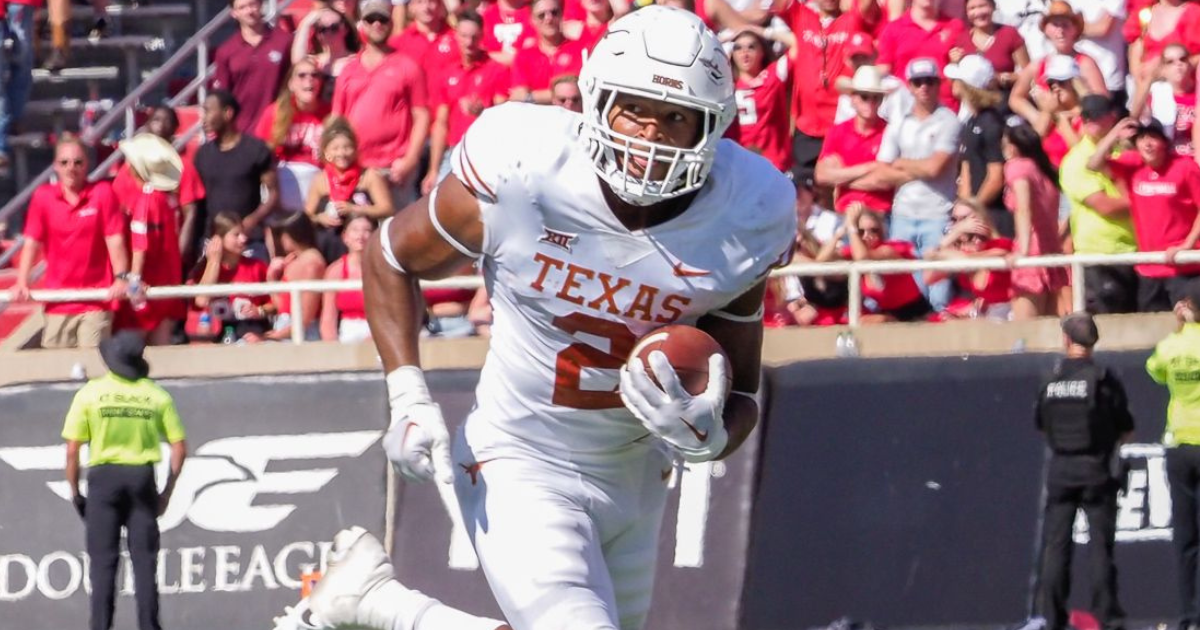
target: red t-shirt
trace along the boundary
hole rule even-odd
[[[32,196],[25,220],[24,236],[41,243],[47,264],[43,285],[46,289],[84,289],[109,287],[114,279],[106,242],[107,237],[123,235],[126,228],[125,216],[109,182],[101,181],[86,185],[75,204],[65,201],[59,184],[44,184]],[[111,310],[111,304],[104,302],[47,303],[45,310],[49,314],[75,314],[99,310]]]
[[[818,161],[830,156],[839,156],[843,166],[852,166],[875,161],[888,122],[880,119],[874,128],[868,130],[866,134],[860,134],[855,125],[855,118],[832,127],[826,137]],[[839,185],[835,191],[836,197],[835,210],[844,213],[852,203],[860,202],[866,204],[870,209],[880,212],[890,212],[894,195],[894,191],[867,191],[853,190],[844,185]]]
[[[178,193],[180,206],[191,204],[205,198],[206,194],[204,187],[198,172],[194,165],[194,148],[189,146],[182,156],[183,164],[180,186]]]
[[[1193,159],[1171,154],[1162,168],[1154,169],[1144,164],[1137,151],[1127,151],[1108,161],[1114,177],[1126,183],[1130,192],[1132,218],[1139,250],[1148,252],[1161,251],[1180,244],[1187,237],[1197,217],[1197,205],[1200,201],[1200,168]],[[1200,265],[1173,266],[1169,265],[1139,265],[1134,268],[1141,276],[1157,278],[1200,273]]]
[[[133,205],[141,193],[141,187],[134,178],[130,166],[126,163],[122,163],[112,181],[112,189],[114,194],[117,198],[119,205],[125,213],[130,213]]]
[[[388,44],[399,52],[408,56],[423,69],[427,78],[428,93],[433,94],[433,85],[438,75],[458,62],[460,53],[453,29],[446,25],[437,33],[427,34],[421,31],[413,23],[401,33],[389,39]]]
[[[409,138],[413,125],[412,109],[427,107],[427,91],[425,77],[420,68],[407,56],[396,53],[388,54],[379,65],[369,70],[361,63],[361,53],[346,64],[336,83],[332,109],[333,113],[347,118],[357,132],[359,163],[366,167],[388,168],[394,160],[407,154]]]
[[[449,111],[447,141],[448,148],[456,145],[479,114],[472,113],[470,107],[473,102],[485,109],[493,105],[496,98],[506,96],[509,90],[509,68],[486,57],[481,61],[465,68],[461,63],[447,69],[439,78],[436,99],[439,104],[445,104]]]
[[[1058,168],[1071,147],[1055,125],[1043,139],[1043,148],[1053,166]],[[1082,123],[1082,119],[1077,117],[1072,122],[1072,127],[1077,132],[1081,129]]]
[[[881,280],[882,288],[874,287],[867,276],[862,277],[862,298],[873,299],[876,303],[879,311],[893,311],[908,305],[921,298],[922,294],[912,274],[911,273],[877,275],[876,280]],[[878,247],[889,247],[897,254],[897,259],[916,260],[914,244],[906,241],[890,240],[882,242]],[[847,246],[842,249],[842,257],[848,259],[852,258],[850,248]]]
[[[792,116],[797,130],[811,137],[824,137],[834,121],[839,94],[835,85],[837,78],[852,75],[845,53],[845,45],[853,34],[867,32],[868,26],[857,11],[846,12],[830,20],[823,20],[819,14],[798,0],[793,0],[786,10],[783,16],[796,38],[796,45],[791,52],[794,63],[792,102]]]
[[[145,252],[146,260],[142,274],[144,282],[151,286],[172,286],[180,284],[182,279],[181,258],[178,233],[180,208],[177,194],[151,190],[147,192],[143,190],[138,192],[129,205],[131,213],[130,222],[130,247],[133,252]]]
[[[590,53],[607,32],[608,24],[602,23],[594,25],[589,25],[586,21],[577,40],[583,48]]]
[[[482,10],[481,14],[484,24],[482,44],[484,49],[489,52],[514,51],[527,47],[532,42],[536,42],[536,32],[531,20],[531,9],[527,4],[513,11],[503,7],[497,2]]]
[[[918,58],[931,58],[938,62],[940,73],[949,62],[949,51],[956,45],[966,28],[961,20],[953,18],[939,17],[932,29],[926,30],[914,22],[910,11],[898,19],[888,24],[881,32],[877,46],[879,52],[877,64],[890,66],[892,75],[903,77],[909,62]],[[958,102],[951,93],[951,81],[946,80],[943,75],[940,88],[940,101],[954,112],[958,110]]]
[[[790,130],[791,124],[788,103],[789,62],[784,56],[766,67],[755,77],[739,77],[735,85],[735,95],[738,111],[738,116],[728,135],[736,138],[741,145],[764,156],[780,171],[789,171],[793,161]]]
[[[981,299],[987,305],[1005,303],[1011,300],[1012,275],[1010,271],[993,270],[986,272],[984,286],[976,286],[976,272],[962,273],[957,275],[957,285],[969,293],[975,298]],[[1014,242],[1010,239],[1001,237],[988,240],[981,245],[981,251],[999,249],[1011,252],[1014,248]]]
[[[1007,25],[997,25],[996,29],[992,36],[992,42],[986,50],[980,51],[973,40],[969,29],[964,29],[954,46],[964,49],[964,54],[978,53],[989,61],[997,74],[1015,72],[1016,64],[1013,54],[1026,44],[1017,29]],[[893,69],[893,74],[902,75],[902,70]]]
[[[315,166],[321,166],[320,139],[323,128],[323,122],[330,112],[330,106],[322,102],[318,104],[314,112],[296,110],[283,142],[272,150],[279,161],[306,163]],[[277,103],[272,103],[263,113],[256,126],[254,134],[269,145],[272,143],[277,107]]]
[[[582,66],[584,47],[577,41],[565,40],[551,53],[546,53],[535,43],[530,47],[521,49],[516,54],[512,65],[511,88],[522,87],[530,91],[549,89],[553,80],[558,77],[568,75],[578,75]]]
[[[236,121],[239,131],[247,132],[253,129],[261,114],[276,98],[289,70],[292,39],[292,34],[278,28],[269,28],[257,46],[250,45],[239,33],[235,33],[218,48],[214,56],[216,68],[212,82],[212,87],[230,91],[238,101],[240,111]]]

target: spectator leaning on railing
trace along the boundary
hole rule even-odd
[[[231,15],[238,24],[238,31],[218,47],[214,55],[215,70],[211,87],[231,92],[241,106],[235,125],[239,131],[252,131],[261,113],[275,98],[284,82],[291,60],[292,37],[290,33],[265,23],[262,0],[230,0]]]
[[[12,291],[15,303],[28,300],[34,262],[44,253],[46,270],[42,287],[46,289],[108,289],[106,300],[87,302],[58,302],[47,304],[41,346],[48,348],[94,347],[110,334],[112,322],[112,302],[125,297],[128,290],[128,254],[125,241],[126,219],[108,181],[88,182],[89,161],[85,147],[77,138],[66,138],[59,141],[55,149],[53,168],[58,181],[40,186],[32,197],[25,221],[25,244],[21,252],[17,281]]]
[[[222,211],[214,217],[212,235],[205,247],[205,264],[198,278],[192,278],[200,285],[257,283],[266,282],[268,265],[261,260],[245,256],[247,240],[239,215]],[[200,296],[195,299],[196,307],[212,311],[213,321],[221,327],[218,339],[226,343],[245,342],[251,343],[263,341],[271,327],[270,318],[276,312],[269,296],[234,294],[223,297]]]
[[[1070,203],[1070,229],[1073,252],[1081,254],[1118,254],[1138,251],[1129,214],[1129,201],[1109,175],[1088,169],[1088,162],[1096,151],[1097,144],[1117,123],[1116,105],[1107,97],[1092,94],[1081,101],[1081,138],[1063,159],[1059,169],[1059,182]],[[1101,265],[1085,267],[1086,305],[1089,312],[1100,314],[1137,312],[1138,276],[1131,267],[1120,265]]]
[[[324,293],[321,311],[320,327],[321,339],[325,341],[340,341],[344,343],[356,343],[370,339],[370,331],[367,324],[362,289]],[[325,280],[356,280],[362,278],[362,267],[363,253],[371,236],[376,228],[376,221],[363,215],[350,215],[339,229],[347,253],[328,267],[325,273]]]
[[[169,142],[155,135],[144,133],[121,143],[120,148],[127,162],[136,192],[125,201],[130,212],[130,240],[131,254],[130,277],[131,299],[117,310],[115,329],[132,328],[143,334],[150,345],[164,345],[170,343],[175,324],[186,317],[186,304],[180,299],[146,300],[143,288],[150,286],[176,286],[182,283],[182,269],[179,234],[179,208],[177,192],[182,176],[183,162]]]

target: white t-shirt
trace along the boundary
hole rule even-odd
[[[1084,38],[1077,43],[1076,50],[1089,56],[1095,60],[1103,75],[1107,88],[1111,91],[1121,90],[1125,88],[1127,51],[1122,29],[1127,13],[1125,0],[1070,0],[1071,7],[1083,16],[1084,21],[1089,23],[1097,21],[1105,14],[1110,15],[1114,18],[1114,24],[1106,36],[1099,38]]]
[[[878,161],[889,163],[901,158],[917,160],[927,158],[938,152],[951,154],[951,162],[938,177],[930,180],[916,180],[903,185],[897,189],[893,204],[893,215],[916,219],[930,219],[943,218],[949,215],[956,195],[958,170],[955,165],[959,155],[961,124],[956,114],[946,107],[939,107],[934,113],[924,119],[919,119],[911,114],[889,122],[884,134],[877,157]]]

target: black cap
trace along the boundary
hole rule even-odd
[[[1166,141],[1169,139],[1161,122],[1152,118],[1149,122],[1139,125],[1136,132],[1134,134],[1133,139],[1135,140],[1141,136],[1147,134],[1156,135]]]
[[[130,380],[137,380],[147,377],[149,373],[149,365],[143,356],[145,348],[145,342],[141,335],[131,330],[123,330],[99,343],[99,352],[110,371],[120,377]]]
[[[1084,311],[1077,311],[1062,317],[1061,326],[1063,332],[1072,343],[1090,348],[1098,342],[1099,334],[1097,326],[1091,314]]]
[[[1101,95],[1087,95],[1082,98],[1080,102],[1081,110],[1081,116],[1083,120],[1094,121],[1108,115],[1116,113],[1116,107],[1114,102],[1109,97]]]

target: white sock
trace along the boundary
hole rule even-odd
[[[494,630],[507,625],[503,622],[475,616],[450,607],[434,600],[434,605],[426,609],[423,614],[417,620],[417,624],[414,630]]]

